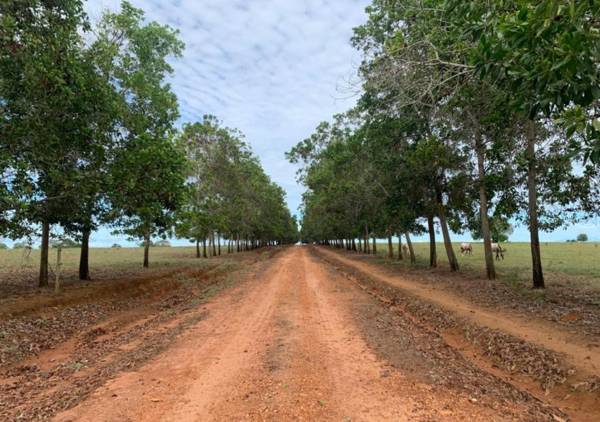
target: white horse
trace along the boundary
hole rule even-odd
[[[460,246],[461,254],[472,255],[473,249],[471,244],[463,242]]]

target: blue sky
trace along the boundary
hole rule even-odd
[[[318,123],[353,106],[356,100],[356,73],[361,55],[350,46],[351,29],[365,21],[364,9],[370,0],[171,0],[130,0],[134,5],[146,11],[146,17],[178,29],[186,47],[183,58],[173,61],[175,71],[171,83],[179,99],[181,116],[180,123],[199,120],[205,114],[215,114],[227,125],[241,130],[273,180],[285,189],[291,211],[296,212],[301,200],[302,187],[295,182],[296,168],[285,160],[284,153],[299,141],[310,135]],[[548,241],[569,239],[584,231],[594,240],[600,240],[599,224],[597,220],[549,234],[542,234],[542,240]],[[103,9],[118,10],[120,0],[89,0],[85,6],[93,23],[99,19]],[[93,246],[109,246],[115,242],[126,244],[125,239],[111,235],[107,228],[93,234],[91,241]],[[516,241],[529,239],[526,228],[517,228],[511,239]],[[456,240],[469,240],[471,236],[456,236]],[[177,240],[178,245],[189,243]]]

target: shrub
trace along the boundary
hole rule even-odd
[[[52,248],[56,248],[60,245],[63,249],[68,248],[76,248],[80,247],[80,244],[73,240],[68,238],[58,241],[53,241],[51,242],[51,246]]]

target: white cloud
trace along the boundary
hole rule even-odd
[[[366,0],[339,1],[322,0],[287,1],[283,0],[235,0],[227,2],[220,0],[174,0],[169,2],[158,0],[132,0],[134,5],[145,10],[147,18],[178,29],[186,46],[183,58],[173,62],[175,73],[172,80],[173,88],[179,98],[182,121],[199,120],[203,114],[215,114],[227,125],[241,129],[269,175],[287,191],[290,209],[294,213],[300,203],[302,188],[295,183],[295,167],[285,161],[284,153],[299,141],[308,136],[320,121],[328,119],[335,113],[347,110],[356,101],[338,88],[356,72],[359,55],[350,45],[351,29],[365,21],[364,9],[370,1]],[[119,2],[114,0],[88,1],[87,8],[92,20],[98,20],[103,8],[118,9]]]

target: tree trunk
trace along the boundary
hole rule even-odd
[[[480,133],[477,130],[475,142],[475,146],[477,157],[480,207],[481,229],[484,246],[484,252],[486,267],[486,275],[489,280],[494,280],[496,276],[493,254],[491,246],[492,240],[491,238],[490,227],[488,212],[488,199],[485,184],[485,173],[484,150]]]
[[[397,234],[398,238],[398,260],[403,260],[402,242],[401,236],[403,235],[400,233]]]
[[[355,253],[357,250],[357,248],[356,243],[354,238],[352,238],[352,249]]]
[[[369,234],[368,226],[365,225],[365,226],[364,245],[366,254],[370,254]]]
[[[393,243],[392,236],[390,233],[388,236],[388,257],[389,259],[393,259]]]
[[[49,237],[50,227],[49,223],[45,221],[42,225],[42,231],[41,254],[40,260],[39,283],[39,287],[48,287],[48,265],[49,243]]]
[[[221,238],[219,233],[217,233],[218,250],[218,256],[221,256]]]
[[[197,238],[196,241],[196,258],[200,258],[201,254],[200,253],[200,242]]]
[[[449,231],[446,218],[445,208],[440,199],[438,205],[438,216],[443,236],[444,244],[446,251],[451,271],[459,271],[459,265],[455,254],[453,249]]]
[[[144,238],[144,256],[143,267],[148,269],[149,265],[149,256],[150,240],[150,236],[148,233]]]
[[[537,196],[537,179],[536,156],[535,146],[536,140],[535,123],[531,119],[528,123],[527,149],[528,169],[528,192],[530,241],[532,264],[533,288],[545,288],[545,284],[544,279],[541,260],[541,255],[539,237],[539,230]]]
[[[428,215],[428,228],[430,243],[430,262],[429,267],[433,268],[437,267],[437,259],[435,231],[433,215]],[[407,241],[408,243],[408,238]]]
[[[80,255],[79,272],[79,280],[90,280],[89,267],[89,241],[91,233],[91,229],[87,227],[82,230],[82,239]]]
[[[373,252],[374,256],[375,254],[376,256],[377,252],[376,237],[373,237],[372,239],[373,249],[372,247]]]
[[[207,242],[205,237],[202,241],[203,245],[203,258],[207,258]]]
[[[411,264],[416,264],[416,258],[413,247],[412,242],[410,238],[410,234],[407,232],[405,232],[406,241],[409,249],[410,259]]]

